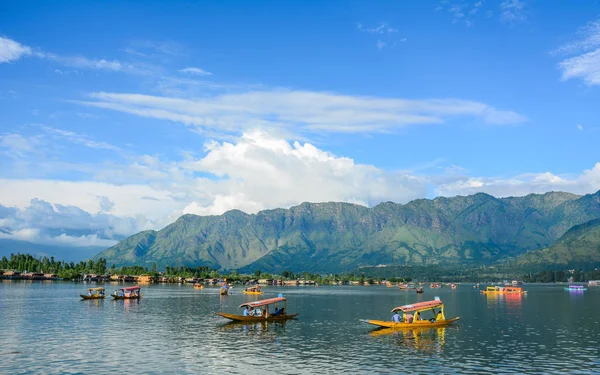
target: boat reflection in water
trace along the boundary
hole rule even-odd
[[[282,337],[285,337],[286,329],[286,321],[273,321],[251,322],[244,322],[234,321],[218,326],[217,330],[228,331],[233,331],[238,332],[247,337],[255,337],[279,343]]]
[[[443,326],[441,327],[404,329],[400,330],[392,328],[384,328],[375,330],[370,332],[370,336],[381,338],[391,338],[396,345],[408,348],[429,354],[442,352],[445,344],[445,339],[447,330],[458,330],[459,326]]]

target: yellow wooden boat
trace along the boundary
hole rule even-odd
[[[216,314],[225,318],[240,322],[255,322],[276,321],[280,321],[295,318],[299,314],[287,314],[287,305],[286,298],[282,297],[273,298],[259,301],[243,303],[238,307],[242,308],[246,308],[244,315],[239,315],[222,312],[217,312]],[[269,312],[269,306],[274,304],[274,310]],[[277,306],[283,304],[283,308],[278,308]],[[259,308],[265,306],[264,311]]]
[[[126,299],[137,299],[141,298],[142,295],[140,291],[140,287],[138,286],[132,286],[134,287],[121,288],[117,290],[112,294],[111,295],[115,300]]]
[[[256,287],[252,287],[246,288],[243,292],[244,294],[253,295],[259,295],[263,294],[263,293],[257,285]]]
[[[80,294],[81,298],[84,299],[104,299],[105,297],[105,288],[101,287],[96,287],[98,288],[88,288],[88,293],[87,295],[83,294]]]
[[[204,285],[200,283],[196,283],[193,285],[194,289],[200,289],[200,290],[204,289]]]
[[[228,295],[229,289],[230,288],[225,286],[220,288],[220,295]]]
[[[444,305],[441,300],[436,298],[435,300],[416,303],[402,306],[392,309],[392,313],[402,312],[403,315],[399,322],[376,320],[365,320],[361,319],[362,322],[374,325],[379,327],[400,329],[407,328],[420,328],[439,327],[448,325],[460,319],[459,317],[448,319],[445,318],[444,311]],[[422,314],[429,311],[432,311],[434,317],[428,320],[422,318]],[[411,313],[415,312],[414,317]],[[437,313],[435,309],[439,309]]]

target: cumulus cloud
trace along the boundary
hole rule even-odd
[[[133,233],[147,228],[149,222],[141,222],[132,217],[118,217],[103,213],[91,214],[78,207],[58,204],[51,204],[43,200],[33,198],[28,205],[22,208],[0,206],[0,238],[6,238],[44,244],[54,244],[72,246],[112,246],[121,239]]]
[[[225,142],[220,143],[214,142],[207,144],[207,154],[202,160],[185,162],[185,167],[200,172],[209,173],[222,178],[211,182],[203,181],[195,187],[203,199],[196,199],[183,210],[187,213],[208,214],[219,214],[234,208],[252,212],[268,208],[287,207],[306,201],[314,202],[341,201],[370,205],[388,200],[405,202],[425,195],[425,181],[419,177],[399,172],[387,172],[370,165],[358,164],[349,158],[339,157],[318,148],[311,144],[295,142],[291,144],[286,140],[274,138],[262,132],[245,133],[236,144]]]
[[[207,98],[189,99],[143,95],[100,92],[91,94],[92,101],[78,102],[84,105],[124,112],[139,116],[179,122],[199,129],[235,133],[258,127],[274,129],[302,130],[310,132],[357,133],[384,132],[411,125],[438,124],[454,118],[470,118],[483,124],[500,125],[514,124],[526,121],[525,117],[512,111],[500,110],[483,103],[454,99],[427,99],[419,100],[352,96],[318,92],[283,90],[253,91],[228,94],[218,94]]]
[[[600,21],[594,21],[579,29],[575,40],[560,47],[553,53],[557,54],[561,54],[570,56],[559,63],[558,66],[562,73],[562,80],[568,80],[574,78],[579,78],[586,84],[591,86],[600,85]]]
[[[17,42],[13,40],[6,38],[0,36],[0,63],[7,63],[18,60],[23,57],[28,56],[32,54],[32,49]]]

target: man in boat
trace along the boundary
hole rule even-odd
[[[398,323],[400,322],[400,317],[397,311],[396,311],[392,317],[392,321]]]
[[[248,306],[247,305],[243,313],[243,316],[248,316],[249,314]]]

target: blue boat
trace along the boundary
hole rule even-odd
[[[578,292],[582,292],[588,290],[582,285],[569,285],[568,289],[567,287],[563,288],[567,291]]]

